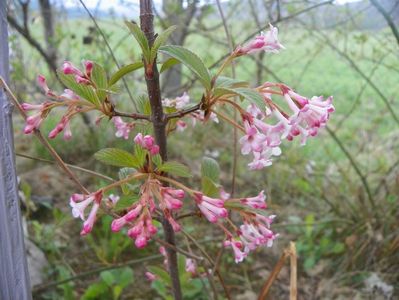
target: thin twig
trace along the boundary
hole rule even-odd
[[[88,169],[83,168],[75,165],[65,163],[66,166],[72,169],[73,169],[86,173],[93,175],[106,180],[109,181],[113,182],[116,181],[112,178],[107,176]],[[29,155],[16,152],[16,156],[17,156],[38,161],[52,164],[56,164],[57,162],[41,158],[35,157]]]
[[[119,70],[120,66],[117,59],[116,58],[112,49],[108,42],[107,38],[102,30],[99,26],[96,20],[90,11],[82,0],[79,0],[84,9],[87,13],[102,37],[107,48],[113,60],[118,68]],[[125,88],[136,110],[138,110],[136,103],[131,93],[125,78],[121,77]]]
[[[294,242],[290,242],[290,300],[296,300],[297,298],[297,256],[296,247]]]

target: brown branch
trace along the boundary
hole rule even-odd
[[[391,30],[397,41],[399,47],[399,32],[392,18],[388,12],[386,11],[379,1],[375,0],[370,0],[370,1],[383,16],[387,22]]]
[[[186,115],[194,112],[200,109],[202,104],[202,100],[201,102],[192,107],[190,107],[186,109],[181,110],[176,112],[167,114],[165,116],[165,120],[167,121],[176,118],[181,118]]]
[[[89,194],[89,192],[83,185],[78,178],[70,169],[65,163],[55,150],[49,143],[45,137],[41,134],[40,130],[34,130],[34,134],[39,140],[42,144],[49,152],[50,154],[55,160],[59,166],[69,177],[79,188],[84,194]],[[5,91],[11,101],[17,108],[19,112],[26,121],[27,117],[25,112],[22,108],[19,102],[1,76],[0,78],[0,85]]]
[[[144,71],[145,69],[145,77],[151,109],[151,118],[156,142],[159,147],[162,160],[167,162],[167,149],[166,126],[166,122],[162,104],[159,79],[159,74],[156,63],[152,63],[152,66],[148,66],[145,61]],[[154,17],[152,8],[153,4],[151,0],[140,0],[140,21],[141,29],[144,33],[148,41],[149,46],[152,47],[155,38],[153,21]],[[167,248],[168,268],[172,284],[172,292],[175,300],[182,300],[182,296],[176,251],[170,248]],[[164,217],[162,220],[162,224],[166,242],[174,246],[176,245],[174,231],[168,220]]]
[[[112,113],[113,116],[118,116],[130,118],[137,120],[145,120],[150,121],[150,116],[148,115],[137,113],[130,113],[120,112],[116,110],[115,109]]]

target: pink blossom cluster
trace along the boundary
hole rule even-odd
[[[164,215],[170,223],[175,231],[180,231],[181,227],[175,220],[172,215],[173,211],[178,211],[183,205],[184,191],[167,187],[162,187],[158,181],[154,180],[150,180],[141,187],[141,196],[139,200],[129,208],[127,213],[121,217],[114,220],[111,225],[111,229],[115,232],[120,231],[123,227],[128,226],[129,228],[127,233],[129,237],[135,240],[135,244],[137,248],[142,248],[146,246],[153,235],[157,234],[157,229],[153,224],[152,214],[155,212],[156,206],[154,199],[158,200],[159,207],[162,211]]]
[[[76,67],[70,62],[66,60],[63,64],[62,70],[64,74],[69,75],[74,75],[75,81],[79,84],[83,84],[87,85],[92,84],[91,79],[91,75],[94,65],[95,64],[91,61],[86,60],[82,62],[86,71],[83,72]]]
[[[131,123],[124,122],[122,118],[120,117],[113,117],[112,120],[114,124],[117,131],[116,130],[115,136],[121,138],[119,137],[123,137],[125,140],[129,139],[129,135],[135,124],[133,122]]]
[[[76,218],[80,217],[84,221],[82,230],[80,234],[85,235],[91,232],[96,219],[97,212],[102,200],[103,194],[101,190],[94,193],[88,195],[80,194],[73,194],[70,198],[70,205],[72,208],[72,215]],[[85,216],[84,211],[92,203],[92,208],[86,220]]]
[[[273,53],[278,53],[280,49],[285,49],[283,45],[281,45],[278,39],[278,29],[270,24],[270,30],[265,33],[262,32],[260,35],[256,36],[254,40],[251,41],[247,44],[243,46],[240,46],[235,50],[236,56],[242,56],[240,55],[250,54],[262,51]]]
[[[147,150],[152,154],[150,155],[155,155],[159,153],[159,146],[155,144],[155,141],[153,137],[149,135],[145,135],[145,137],[142,133],[138,133],[134,139],[134,142],[139,145],[143,148]]]
[[[323,97],[313,97],[309,99],[296,93],[290,88],[282,84],[264,83],[264,92],[265,106],[267,105],[271,108],[263,111],[260,108],[253,104],[247,108],[247,114],[243,115],[243,121],[245,130],[245,134],[240,140],[242,154],[245,155],[252,153],[255,159],[248,165],[251,170],[261,169],[271,165],[273,156],[278,156],[281,154],[280,143],[285,139],[291,141],[296,137],[300,137],[302,146],[304,145],[308,137],[316,136],[320,128],[325,127],[330,115],[335,110],[332,104],[332,96],[323,101]],[[273,93],[281,95],[290,111],[289,113],[284,111],[271,100],[270,87],[276,87],[280,89],[280,92],[273,91]],[[264,121],[271,118],[277,119],[277,123],[273,124],[269,124]]]
[[[63,138],[68,141],[72,136],[72,132],[70,126],[70,121],[73,116],[81,110],[79,106],[81,98],[69,89],[65,89],[63,94],[59,95],[49,89],[44,76],[39,75],[37,79],[39,85],[43,90],[47,96],[54,100],[47,100],[41,104],[22,103],[21,106],[25,112],[33,112],[33,114],[27,117],[25,126],[23,130],[25,134],[29,134],[39,129],[44,119],[50,112],[54,108],[60,106],[67,106],[67,111],[52,131],[47,136],[51,139],[55,138],[59,133],[64,132]]]

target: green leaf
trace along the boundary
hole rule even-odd
[[[203,194],[210,197],[218,197],[219,195],[219,188],[217,184],[208,177],[204,176],[201,179],[201,185]]]
[[[71,90],[84,99],[88,101],[98,107],[100,106],[100,101],[97,95],[92,86],[80,84],[77,83],[74,76],[71,74],[65,74],[60,70],[57,71],[58,76],[61,81],[67,88]]]
[[[160,167],[157,168],[158,171],[163,172],[169,173],[169,174],[181,177],[190,177],[192,176],[188,167],[180,163],[172,161],[171,161],[163,163]]]
[[[115,206],[115,210],[118,211],[124,210],[125,209],[131,206],[135,203],[140,199],[139,195],[130,195],[128,196],[122,196]],[[139,183],[138,185],[133,188],[138,188],[140,187]]]
[[[118,175],[120,180],[125,178],[130,175],[135,173],[136,171],[136,169],[132,168],[128,168],[126,167],[119,170]],[[131,190],[133,190],[135,186],[129,183],[125,183],[127,184],[122,184],[121,187],[123,194],[126,195],[130,194]]]
[[[109,85],[111,86],[118,82],[121,78],[130,73],[143,67],[144,65],[142,61],[138,61],[140,62],[135,62],[131,64],[126,65],[122,67],[116,72],[112,75],[109,81]]]
[[[146,151],[139,145],[135,144],[134,147],[134,151],[135,157],[137,161],[139,167],[142,167],[146,161]]]
[[[91,75],[91,79],[94,83],[96,85],[97,95],[100,101],[103,102],[107,95],[106,91],[108,87],[107,78],[106,72],[102,66],[96,63],[94,63]]]
[[[131,269],[132,268],[126,267],[121,270],[118,270],[118,275],[119,273],[118,280],[118,284],[121,285],[122,288],[124,288],[130,284],[133,280],[134,276],[133,275],[133,270]]]
[[[176,65],[181,63],[180,61],[173,57],[172,57],[168,59],[162,64],[162,65],[160,69],[160,73],[162,73],[172,67]]]
[[[108,288],[107,287],[107,286],[101,283],[95,283],[91,285],[90,285],[83,295],[81,299],[84,300],[91,300],[96,299],[100,299],[102,298],[98,297],[106,293]]]
[[[219,183],[220,172],[220,168],[218,162],[215,160],[209,157],[204,157],[202,160],[201,169],[201,173],[202,177],[207,177],[211,180],[216,183]]]
[[[139,44],[142,50],[144,59],[148,62],[150,62],[150,50],[149,46],[148,41],[145,35],[138,25],[136,23],[128,22],[130,21],[125,21],[125,23]]]
[[[160,47],[160,52],[164,53],[170,56],[175,58],[180,61],[186,66],[194,73],[198,76],[201,82],[208,91],[211,87],[211,78],[210,73],[203,62],[196,54],[185,48],[180,46],[172,45],[168,45]]]
[[[264,99],[261,94],[254,90],[253,89],[240,87],[239,88],[235,88],[217,87],[214,92],[215,96],[220,96],[228,94],[234,94],[246,99],[260,108],[262,108],[266,105]]]
[[[160,155],[158,154],[152,157],[152,162],[157,166],[161,166],[162,164],[162,159]]]
[[[151,46],[150,62],[154,62],[155,59],[157,55],[158,50],[168,39],[170,35],[177,27],[178,26],[174,25],[170,27],[157,36],[154,42],[152,48]]]
[[[238,80],[234,78],[219,76],[216,80],[215,86],[217,87],[232,88],[244,87],[248,87],[249,83],[245,81]]]
[[[100,161],[106,164],[113,165],[111,166],[126,167],[138,168],[141,166],[140,165],[136,157],[124,150],[116,148],[106,148],[100,150],[96,153],[94,155],[95,158]]]
[[[110,271],[104,271],[100,273],[100,276],[101,278],[107,285],[111,287],[115,281],[115,278],[112,272]]]

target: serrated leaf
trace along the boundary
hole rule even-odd
[[[172,57],[168,59],[162,64],[162,65],[160,69],[160,73],[162,73],[172,67],[176,65],[181,63],[180,61],[173,57]]]
[[[158,171],[163,172],[169,173],[169,174],[181,177],[190,177],[192,176],[188,167],[180,163],[172,161],[169,161],[164,163],[159,167],[157,169]]]
[[[210,197],[218,197],[220,193],[218,185],[209,178],[210,177],[203,176],[201,179],[201,185],[203,194]]]
[[[223,76],[219,76],[216,80],[215,86],[218,87],[232,88],[243,87],[248,87],[249,83],[245,81],[237,80],[238,79]]]
[[[159,51],[170,56],[175,58],[180,61],[186,66],[194,73],[198,76],[199,79],[206,89],[210,90],[211,86],[211,78],[210,73],[203,62],[196,54],[189,50],[183,47],[174,45],[168,45],[160,47]]]
[[[219,184],[220,174],[220,169],[219,165],[217,161],[209,157],[205,157],[202,159],[201,170],[201,176],[203,177],[207,177],[211,180],[217,184],[218,182]]]
[[[130,73],[143,67],[144,65],[142,61],[138,61],[140,62],[135,62],[131,64],[126,65],[122,67],[116,72],[112,75],[109,81],[109,85],[111,86],[118,82],[121,78]]]
[[[265,106],[265,102],[263,98],[259,93],[252,89],[248,88],[238,87],[240,88],[234,88],[218,87],[220,88],[216,88],[214,92],[215,96],[220,96],[230,94],[234,94],[246,99],[250,102],[253,103],[260,108],[262,108]]]
[[[152,160],[155,165],[158,166],[162,165],[162,159],[160,155],[158,154],[154,156],[152,156]]]
[[[140,146],[136,144],[134,146],[134,151],[135,157],[140,168],[141,167],[142,167],[146,161],[146,151]]]
[[[150,62],[150,50],[147,38],[143,32],[137,24],[127,21],[125,23],[139,44],[142,50],[144,59],[148,62]]]
[[[93,68],[91,74],[91,79],[94,83],[96,86],[97,95],[101,103],[102,102],[103,102],[107,95],[106,91],[105,91],[108,87],[107,77],[106,73],[104,69],[100,64],[94,63]]]
[[[150,62],[154,62],[155,59],[157,55],[158,50],[168,39],[170,35],[177,27],[178,26],[174,25],[170,27],[157,36],[154,42],[152,48],[151,46]]]
[[[118,277],[118,284],[121,285],[122,288],[124,288],[130,284],[133,280],[134,276],[133,276],[134,274],[132,269],[128,267],[126,267],[119,271],[118,272],[119,276]]]
[[[128,167],[137,168],[141,167],[136,157],[124,150],[116,148],[107,148],[99,150],[96,154],[95,152],[94,156],[95,158],[103,163],[115,166],[122,167]]]
[[[100,106],[100,102],[97,95],[92,86],[80,84],[77,83],[74,76],[71,74],[64,74],[62,71],[58,70],[57,73],[58,76],[61,81],[67,88],[71,90],[84,99],[98,107]]]

